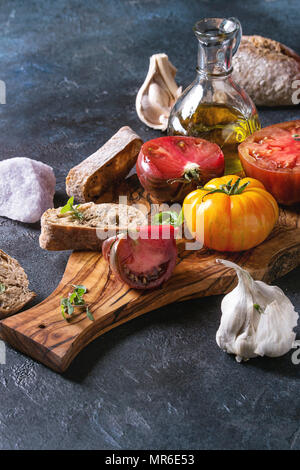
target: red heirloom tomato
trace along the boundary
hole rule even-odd
[[[157,287],[170,278],[176,263],[177,250],[175,238],[175,230],[173,226],[168,225],[141,226],[135,231],[125,235],[119,235],[105,240],[102,246],[102,252],[104,257],[110,264],[112,270],[120,280],[126,283],[131,287],[137,289],[151,289]]]
[[[299,120],[272,125],[255,132],[239,145],[239,155],[244,169],[247,176],[257,179],[263,183],[265,187],[275,198],[280,203],[288,205],[294,204],[300,202],[300,120]]]
[[[224,171],[224,156],[219,146],[200,138],[175,136],[162,137],[148,141],[142,147],[139,154],[136,167],[138,176],[141,184],[153,197],[157,202],[168,202],[181,201],[187,194],[198,186],[204,184],[214,177],[223,175]]]

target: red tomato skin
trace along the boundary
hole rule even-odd
[[[136,169],[139,180],[144,189],[151,194],[152,199],[156,202],[173,202],[182,201],[186,195],[199,186],[204,184],[214,177],[222,176],[224,172],[224,156],[218,145],[199,138],[175,136],[162,137],[148,141],[142,146],[137,160]],[[189,164],[198,164],[200,173],[200,179],[194,179],[189,182],[184,179],[185,167]],[[157,156],[157,149],[162,150],[161,156]],[[185,181],[178,181],[180,179]]]
[[[251,177],[260,181],[263,183],[268,192],[270,192],[278,202],[284,205],[292,205],[300,203],[300,171],[292,173],[291,172],[274,170],[267,170],[259,167],[253,164],[245,158],[241,159],[243,168],[247,176]]]
[[[267,190],[273,195],[277,202],[286,205],[292,205],[300,203],[300,167],[296,166],[293,168],[273,168],[270,164],[270,169],[261,167],[256,161],[254,157],[250,155],[249,150],[251,148],[251,144],[266,135],[271,135],[274,130],[274,137],[276,134],[276,129],[282,129],[287,130],[300,127],[300,120],[296,120],[277,124],[264,128],[256,132],[247,138],[239,146],[238,150],[242,165],[247,176],[254,178],[262,182]]]

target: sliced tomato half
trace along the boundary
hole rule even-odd
[[[300,120],[299,120],[272,125],[255,132],[239,145],[239,155],[246,175],[261,181],[269,192],[273,195],[278,202],[287,205],[295,204],[300,202]]]
[[[111,269],[117,276],[121,280],[126,283],[131,287],[137,289],[151,289],[157,287],[170,278],[176,263],[177,250],[175,238],[175,230],[173,226],[166,225],[140,227],[134,232],[124,235],[120,235],[105,240],[102,246],[102,252],[104,257],[110,264]]]
[[[213,178],[223,175],[224,171],[224,156],[219,146],[215,144],[200,138],[175,136],[162,137],[148,141],[142,147],[139,154],[136,167],[138,176],[142,185],[152,196],[157,202],[168,202],[181,201],[187,194],[198,186],[204,184]]]

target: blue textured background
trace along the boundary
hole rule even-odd
[[[7,365],[0,365],[0,449],[62,448],[99,449],[189,449],[196,448],[213,449],[300,449],[300,408],[299,389],[300,367],[292,364],[290,354],[278,359],[255,359],[242,366],[218,349],[214,337],[219,324],[221,297],[212,297],[169,306],[126,324],[96,340],[81,353],[63,377],[8,347]],[[135,96],[146,75],[150,54],[165,51],[178,69],[177,82],[187,86],[194,78],[197,46],[192,31],[195,21],[204,16],[238,16],[246,34],[261,34],[280,41],[300,52],[299,1],[257,1],[109,0],[105,1],[45,0],[3,0],[0,4],[0,78],[7,84],[7,104],[0,106],[0,159],[24,155],[52,164],[57,177],[57,205],[65,201],[64,180],[69,168],[99,147],[122,125],[130,124],[145,140],[161,134],[143,126],[135,114]],[[64,270],[68,254],[43,252],[38,245],[39,225],[30,226],[0,218],[0,247],[19,260],[27,272],[40,302],[55,288]],[[300,117],[298,108],[259,110],[263,125]],[[297,269],[277,282],[300,310],[299,280],[300,270]]]

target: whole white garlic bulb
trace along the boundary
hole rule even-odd
[[[293,305],[280,288],[276,286],[271,286],[261,281],[255,281],[248,272],[234,263],[227,260],[216,259],[216,261],[236,270],[238,278],[238,285],[224,297],[221,305],[222,315],[220,325],[216,335],[216,340],[219,347],[228,353],[235,354],[238,362],[258,356],[265,356],[275,357],[285,355],[293,346],[296,335],[293,330],[297,325],[299,315],[295,310]]]

